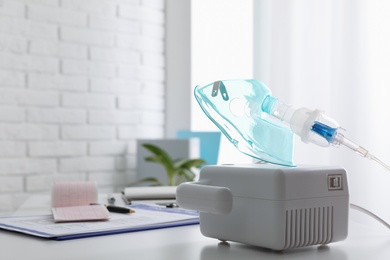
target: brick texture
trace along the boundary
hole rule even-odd
[[[48,193],[52,182],[58,180],[90,180],[97,181],[100,189],[106,191],[118,191],[134,180],[136,169],[136,140],[142,138],[160,138],[164,136],[165,99],[164,92],[165,70],[164,41],[165,0],[0,0],[0,7],[0,211],[12,211],[18,203],[31,193],[42,192]]]

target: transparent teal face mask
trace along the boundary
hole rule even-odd
[[[221,81],[217,81],[204,87],[196,86],[194,92],[197,101],[204,112],[209,118],[220,130],[227,138],[240,152],[259,160],[275,164],[287,166],[294,166],[293,158],[294,140],[294,135],[290,128],[284,124],[273,119],[269,114],[264,111],[267,107],[268,100],[272,97],[270,91],[265,85],[258,81],[254,80],[225,80]]]

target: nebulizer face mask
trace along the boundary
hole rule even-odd
[[[257,159],[279,165],[294,166],[293,159],[293,134],[298,135],[303,142],[316,144],[323,147],[332,146],[336,147],[344,146],[365,158],[371,159],[390,171],[390,167],[369,152],[364,148],[345,137],[343,130],[336,121],[326,115],[322,111],[305,108],[296,109],[289,105],[280,102],[277,98],[273,97],[270,90],[262,83],[256,80],[227,80],[225,81],[217,81],[204,87],[196,86],[195,91],[195,96],[199,104],[205,113],[240,151]]]
[[[292,159],[293,153],[293,133],[290,128],[282,123],[272,119],[270,115],[264,112],[262,107],[264,102],[271,96],[270,90],[261,82],[254,80],[228,80],[224,81],[217,81],[204,87],[196,86],[194,93],[199,104],[205,113],[236,148],[243,153],[257,159],[275,164],[290,166],[295,166]]]

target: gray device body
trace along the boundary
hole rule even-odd
[[[206,166],[201,170],[199,181],[179,185],[176,194],[177,203],[181,207],[200,211],[200,232],[205,236],[225,241],[233,241],[278,250],[329,243],[346,239],[348,231],[349,195],[346,171],[342,168],[338,167],[303,166],[291,167],[263,164],[255,164],[251,165],[230,165]]]

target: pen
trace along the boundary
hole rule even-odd
[[[122,213],[135,213],[135,211],[131,209],[125,207],[121,207],[113,205],[109,205],[105,204],[104,206],[106,207],[109,212]]]
[[[155,203],[160,206],[165,206],[167,208],[175,208],[179,207],[177,203],[173,202],[164,202],[160,203]]]
[[[135,213],[135,211],[131,209],[125,207],[121,207],[113,205],[104,204],[103,206],[106,207],[109,212],[122,213]],[[96,203],[92,203],[89,205],[101,205],[97,203]]]

